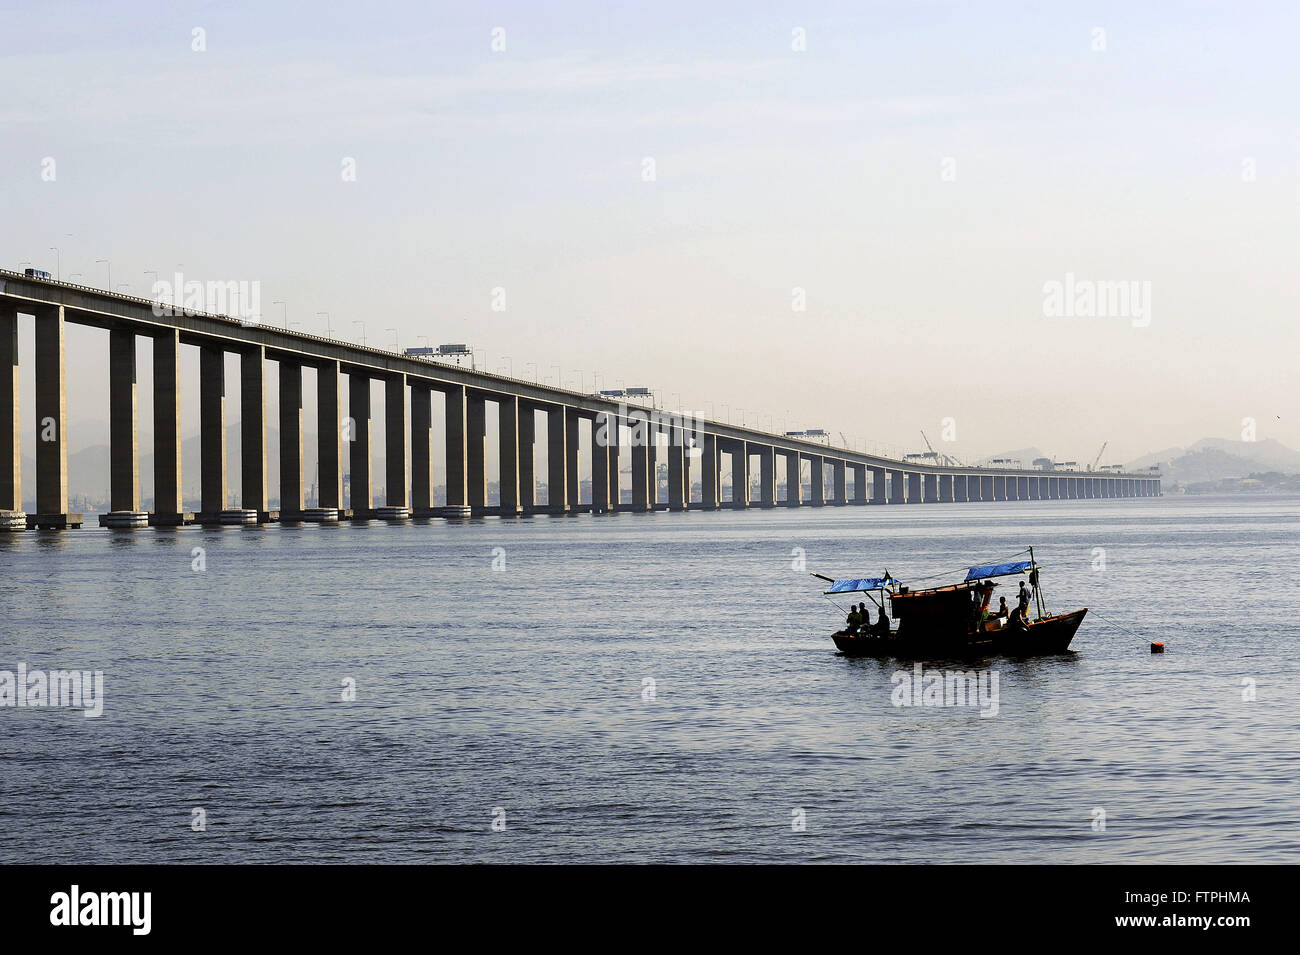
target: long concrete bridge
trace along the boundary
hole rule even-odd
[[[68,512],[65,333],[67,323],[103,328],[109,332],[110,510],[99,522],[111,526],[385,519],[555,513],[992,501],[1157,496],[1159,474],[953,467],[896,460],[750,428],[621,404],[606,398],[202,312],[159,309],[152,301],[0,269],[0,425],[9,430],[0,440],[0,526],[52,528],[80,527],[84,515]],[[180,347],[183,343],[200,349],[201,508],[187,513],[182,501]],[[33,315],[35,331],[36,513],[24,513],[21,480],[18,315]],[[139,472],[136,336],[149,337],[153,345],[154,511],[142,512]],[[241,441],[240,507],[229,507],[226,455],[225,359],[230,352],[240,357]],[[302,415],[304,367],[316,369],[319,506],[304,507]],[[266,362],[279,363],[279,510],[270,510],[267,485]],[[385,501],[373,501],[370,382],[385,384]],[[489,403],[498,414],[499,505],[488,504],[486,439]],[[536,413],[546,414],[546,505],[536,503]],[[590,427],[590,502],[580,502],[579,434]],[[445,447],[434,449],[432,393],[444,396]],[[434,507],[435,450],[441,451],[446,471],[446,504]],[[631,504],[623,502],[619,457],[631,457]],[[667,455],[667,500],[660,500],[657,461]],[[787,499],[777,499],[778,466],[785,468]],[[732,500],[724,500],[723,468],[731,469]],[[341,379],[350,377],[347,415],[343,414]],[[350,500],[344,501],[344,453],[350,470]],[[810,495],[803,495],[803,462],[810,463]],[[701,485],[700,500],[691,500],[695,481]]]

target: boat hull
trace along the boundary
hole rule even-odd
[[[888,637],[869,635],[851,635],[843,631],[833,634],[832,638],[838,650],[846,656],[861,657],[927,658],[962,656],[986,656],[993,655],[1032,656],[1057,654],[1066,652],[1086,613],[1085,609],[1032,621],[1025,630],[1006,629],[981,633],[969,632],[954,638],[945,634],[925,633],[914,635],[896,633]]]

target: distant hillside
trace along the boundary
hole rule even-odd
[[[1161,467],[1165,483],[1189,484],[1247,477],[1256,472],[1300,473],[1300,453],[1272,439],[1250,442],[1206,437],[1188,448],[1173,448],[1140,458],[1127,465],[1132,470],[1157,465]]]

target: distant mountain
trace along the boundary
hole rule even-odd
[[[1186,484],[1247,477],[1258,472],[1300,473],[1300,453],[1273,439],[1257,441],[1237,441],[1205,437],[1188,448],[1172,448],[1142,457],[1128,464],[1129,469],[1135,470],[1157,465],[1161,467],[1164,482]]]

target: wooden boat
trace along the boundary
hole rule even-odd
[[[876,633],[872,626],[852,632],[845,628],[831,635],[836,647],[847,656],[922,658],[1001,655],[1028,656],[1066,653],[1087,612],[1086,608],[1062,614],[1049,614],[1044,607],[1039,580],[1039,570],[1030,548],[1030,559],[970,568],[964,581],[953,585],[911,591],[887,574],[882,578],[835,579],[818,576],[832,583],[826,594],[865,593],[882,609],[887,599],[890,613],[898,627]],[[1013,613],[1010,617],[989,616],[989,605],[997,584],[993,578],[1027,573],[1037,611],[1036,615]]]

